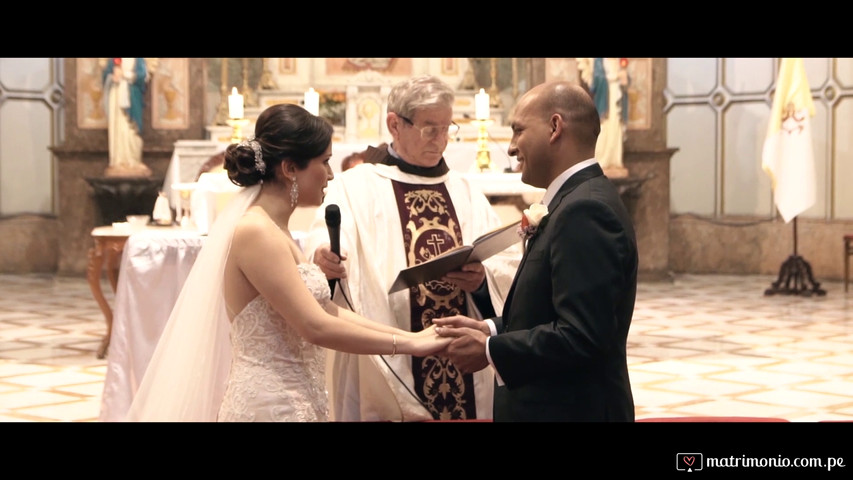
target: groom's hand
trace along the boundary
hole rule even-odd
[[[450,316],[432,319],[432,323],[438,327],[446,327],[457,328],[464,327],[480,331],[486,336],[490,335],[489,325],[484,321],[461,315]],[[449,336],[453,334],[442,335],[440,332],[439,335],[445,336]],[[437,328],[437,334],[439,331]]]
[[[442,337],[456,337],[444,350],[444,356],[448,357],[460,372],[464,374],[471,373],[481,370],[489,365],[486,355],[486,342],[488,335],[479,329],[466,326],[455,326],[453,325],[478,324],[483,324],[484,322],[461,316],[433,319],[433,323],[438,325],[435,331]],[[488,326],[484,326],[487,331]]]

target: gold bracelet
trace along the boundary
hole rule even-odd
[[[390,356],[390,357],[394,357],[396,355],[397,349],[397,345],[396,334],[392,334],[392,338],[393,344],[392,352]]]

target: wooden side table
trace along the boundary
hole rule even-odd
[[[104,315],[107,327],[107,331],[97,352],[97,359],[105,358],[111,335],[113,316],[112,308],[106,300],[101,287],[101,273],[106,259],[107,275],[114,293],[117,287],[119,261],[126,242],[132,231],[128,228],[120,229],[109,226],[101,226],[93,229],[91,233],[94,242],[94,246],[88,252],[87,278],[93,295]]]

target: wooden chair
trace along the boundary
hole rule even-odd
[[[853,256],[853,234],[848,234],[843,236],[844,244],[844,291],[847,292],[848,288],[850,269],[850,257]]]

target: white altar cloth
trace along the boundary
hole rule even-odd
[[[123,421],[174,304],[206,237],[194,231],[182,230],[178,228],[149,228],[130,235],[123,251],[115,299],[112,333],[107,357],[108,361],[99,420],[104,421]]]

